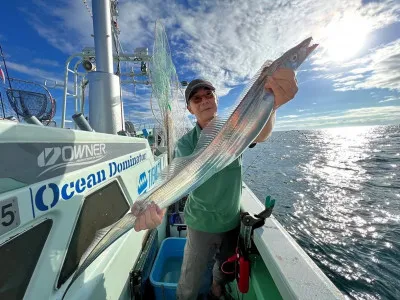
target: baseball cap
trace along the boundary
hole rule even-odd
[[[215,87],[208,81],[201,79],[195,79],[190,82],[185,91],[185,96],[187,105],[189,102],[189,100],[196,91],[198,89],[204,87],[208,88],[213,91],[215,91]]]

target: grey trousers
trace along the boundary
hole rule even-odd
[[[206,271],[210,265],[213,269],[213,280],[222,285],[234,280],[235,274],[227,275],[220,270],[220,266],[231,256],[235,253],[239,231],[239,227],[227,232],[221,233],[209,233],[195,230],[188,227],[187,238],[185,248],[181,273],[177,288],[177,299],[182,300],[193,300],[197,298]],[[234,264],[229,264],[230,268]],[[231,272],[233,269],[229,268]]]

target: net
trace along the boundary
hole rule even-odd
[[[184,96],[178,76],[172,59],[165,29],[161,22],[157,21],[155,25],[155,38],[152,58],[150,64],[150,75],[152,86],[152,99],[157,101],[158,108],[158,112],[155,116],[161,127],[163,138],[166,140],[170,161],[177,141],[181,137],[193,127],[187,115],[185,104]]]
[[[14,111],[18,116],[23,118],[27,117],[34,116],[45,125],[48,125],[54,116],[56,107],[55,106],[55,101],[48,90],[43,86],[33,82],[12,78],[10,78],[11,88],[6,88],[6,94],[10,105]]]

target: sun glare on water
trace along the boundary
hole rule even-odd
[[[341,19],[332,21],[326,29],[327,30],[326,35],[325,47],[331,60],[336,61],[345,61],[355,56],[363,47],[367,36],[371,29],[367,19],[358,15],[352,14],[344,15]]]

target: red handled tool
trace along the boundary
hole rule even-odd
[[[238,240],[238,245],[236,249],[236,253],[232,256],[225,262],[223,264],[221,268],[224,273],[234,273],[232,272],[225,272],[223,269],[225,263],[235,263],[235,272],[238,288],[241,293],[247,293],[249,289],[250,271],[250,262],[249,255],[251,254],[252,242],[251,238],[253,233],[253,230],[260,227],[264,225],[266,218],[270,217],[275,203],[274,199],[271,200],[269,195],[265,202],[265,209],[260,213],[253,216],[246,212],[241,214],[241,223],[240,232]]]

